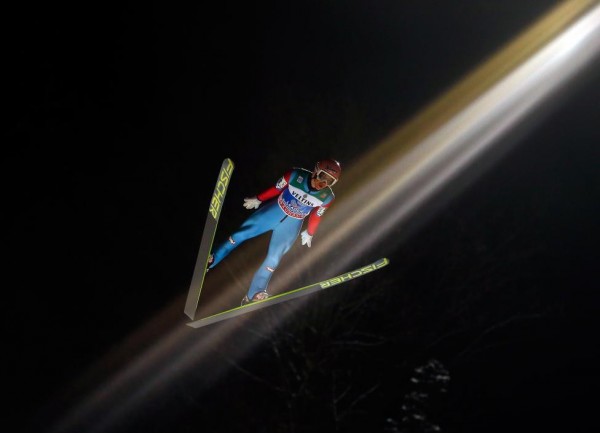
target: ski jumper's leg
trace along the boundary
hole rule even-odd
[[[302,224],[302,220],[292,218],[288,216],[274,228],[269,245],[267,256],[261,266],[257,271],[254,276],[247,294],[249,300],[258,292],[266,290],[273,273],[279,264],[282,258],[289,250],[293,245],[299,234]]]
[[[209,269],[213,268],[233,251],[237,247],[247,240],[258,236],[270,230],[282,218],[281,214],[283,213],[275,200],[260,208],[251,214],[233,234],[216,248],[213,253],[213,261]]]

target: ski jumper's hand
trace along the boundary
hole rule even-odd
[[[247,209],[257,209],[262,202],[258,199],[256,197],[252,197],[250,198],[244,198],[244,202],[243,206]]]
[[[302,245],[307,245],[310,249],[312,238],[313,236],[309,234],[307,230],[305,230],[301,233],[302,241]]]

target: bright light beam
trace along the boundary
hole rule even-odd
[[[329,235],[326,243],[315,243],[321,248],[317,257],[313,254],[303,256],[307,266],[319,261],[336,249],[343,251],[332,264],[332,273],[343,269],[356,260],[362,251],[378,243],[394,229],[417,211],[443,187],[447,187],[455,177],[480,160],[506,133],[541,114],[541,105],[551,103],[550,97],[560,90],[600,53],[600,7],[597,6],[483,93],[472,100],[437,128],[433,129],[418,118],[390,137],[383,147],[374,152],[377,165],[366,175],[360,161],[356,167],[356,179],[369,178],[350,194],[339,193],[343,200],[337,203],[325,221],[324,228]],[[564,7],[543,21],[538,27],[554,28],[557,21],[565,19]],[[522,38],[518,44],[509,47],[508,51],[522,51],[530,38]],[[430,132],[413,145],[407,147],[406,138],[410,144],[412,138],[422,133],[424,129]],[[567,6],[573,7],[575,2],[567,2]],[[453,107],[443,101],[443,107]],[[464,83],[463,88],[470,84]]]
[[[359,161],[345,169],[344,179],[336,189],[338,198],[318,232],[329,233],[327,237],[317,237],[310,254],[292,249],[293,262],[302,269],[327,263],[327,274],[337,275],[357,263],[359,256],[375,245],[424,208],[443,187],[447,188],[458,175],[472,169],[508,132],[541,114],[542,104],[551,104],[550,99],[598,56],[600,49],[600,7],[595,1],[571,0],[561,4],[520,37],[479,68]],[[256,343],[249,339],[237,347],[224,347],[245,321],[239,318],[197,330],[186,327],[180,320],[183,301],[182,295],[158,317],[116,349],[112,356],[122,360],[132,357],[121,367],[56,423],[53,432],[83,431],[77,427],[88,426],[87,432],[104,432],[136,415],[143,416],[144,405],[150,405],[166,387],[199,369],[207,376],[197,391],[209,391],[230,366],[215,360],[215,350],[225,350],[232,362],[247,355]],[[289,290],[293,277],[281,267],[271,283],[273,293]],[[115,360],[109,356],[89,374],[98,378],[99,370],[104,376]],[[280,317],[273,329],[307,301],[298,298]],[[151,340],[155,342],[147,349],[129,353]],[[222,287],[223,293],[238,290],[231,283]],[[330,261],[333,251],[343,251]]]

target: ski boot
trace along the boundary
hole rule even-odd
[[[258,292],[253,296],[251,300],[249,299],[247,295],[243,298],[241,302],[241,306],[243,306],[253,302],[264,300],[268,298],[269,294],[265,291],[261,291],[259,292]]]

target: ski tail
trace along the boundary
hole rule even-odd
[[[253,311],[287,301],[338,285],[363,276],[387,266],[390,261],[386,258],[381,258],[369,264],[354,270],[323,281],[270,297],[264,300],[258,301],[228,310],[191,322],[186,324],[193,328],[198,328]]]
[[[196,313],[201,292],[208,264],[208,260],[213,244],[222,208],[226,194],[234,168],[234,162],[227,157],[223,162],[220,169],[218,179],[210,202],[209,211],[207,216],[191,283],[189,288],[184,311],[187,316],[193,319]]]

